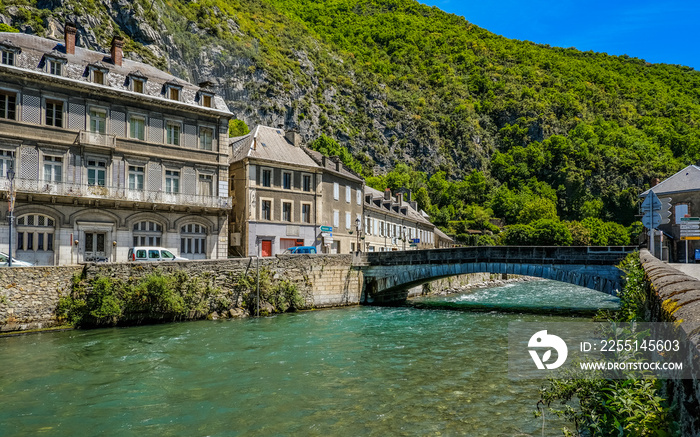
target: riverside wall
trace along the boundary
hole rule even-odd
[[[693,379],[679,380],[669,380],[667,384],[668,395],[679,407],[682,430],[682,435],[694,436],[700,435],[700,281],[683,273],[652,256],[648,250],[641,250],[640,257],[649,287],[650,298],[647,313],[648,320],[654,322],[675,322],[692,345],[691,352],[683,364],[691,369]]]
[[[12,268],[0,269],[0,331],[18,331],[54,327],[59,324],[54,314],[60,298],[69,294],[72,284],[72,278],[77,275],[89,279],[100,276],[127,281],[137,280],[157,271],[167,275],[183,270],[188,276],[207,278],[213,286],[225,291],[231,289],[236,277],[242,274],[255,274],[257,261],[260,268],[270,271],[272,283],[286,279],[296,285],[304,300],[306,308],[322,308],[355,305],[359,304],[362,290],[362,273],[351,265],[352,255],[325,255],[321,256],[303,255],[281,256],[257,259],[248,258],[159,263],[100,263],[74,266]]]

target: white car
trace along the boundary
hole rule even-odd
[[[12,267],[28,267],[33,266],[33,264],[25,261],[19,260],[13,257],[12,260]],[[0,252],[0,267],[8,267],[9,265],[9,257],[7,254],[3,253]]]
[[[159,247],[131,247],[128,252],[128,261],[185,261],[189,259],[176,256],[170,250]]]

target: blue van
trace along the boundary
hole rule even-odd
[[[294,246],[296,247],[291,247],[287,249],[284,253],[285,254],[316,254],[317,252],[315,247],[313,246]]]

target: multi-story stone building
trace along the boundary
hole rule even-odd
[[[319,251],[321,243],[321,236],[318,218],[322,215],[321,196],[321,169],[302,148],[299,133],[263,126],[258,126],[246,136],[231,139],[230,178],[229,185],[233,202],[230,227],[231,254],[235,256],[270,256],[278,254],[293,246],[315,246]]]
[[[398,194],[394,197],[388,188],[384,193],[370,187],[365,187],[364,214],[365,219],[364,236],[364,246],[366,251],[386,251],[436,248],[435,227],[422,212],[418,211],[416,203],[409,200],[404,200],[404,193]]]
[[[322,206],[318,225],[327,232],[322,232],[322,252],[335,254],[355,252],[361,245],[358,238],[358,229],[362,229],[364,179],[344,166],[338,157],[327,157],[318,152],[305,148],[306,153],[311,157],[322,170],[322,182],[320,192],[322,200]]]
[[[128,248],[134,245],[164,246],[187,258],[217,258],[227,256],[227,216],[231,206],[228,191],[228,122],[232,116],[223,100],[204,83],[198,87],[148,65],[123,58],[121,40],[115,37],[109,55],[75,46],[76,27],[66,24],[64,42],[18,33],[0,33],[0,186],[2,190],[2,224],[0,228],[0,250],[8,250],[7,201],[15,197],[14,212],[13,247],[17,258],[42,265],[63,264],[96,260],[126,260]]]

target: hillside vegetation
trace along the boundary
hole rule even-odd
[[[64,0],[0,0],[0,14],[21,31],[61,36],[57,29],[66,18],[78,22],[83,45],[106,48],[113,32],[127,36],[129,55],[168,69],[191,81],[214,77],[236,116],[250,126],[259,123],[299,127],[309,144],[322,137],[323,148],[345,155],[345,161],[364,173],[374,187],[410,187],[419,203],[441,227],[459,234],[468,229],[494,229],[488,218],[498,217],[508,224],[519,224],[529,236],[551,234],[550,225],[564,227],[575,244],[582,231],[584,243],[604,224],[612,236],[622,231],[603,222],[612,221],[629,227],[635,220],[637,197],[653,177],[665,177],[700,158],[700,73],[683,66],[650,64],[641,59],[538,45],[497,36],[458,17],[410,0],[198,0],[138,0],[134,3]]]

